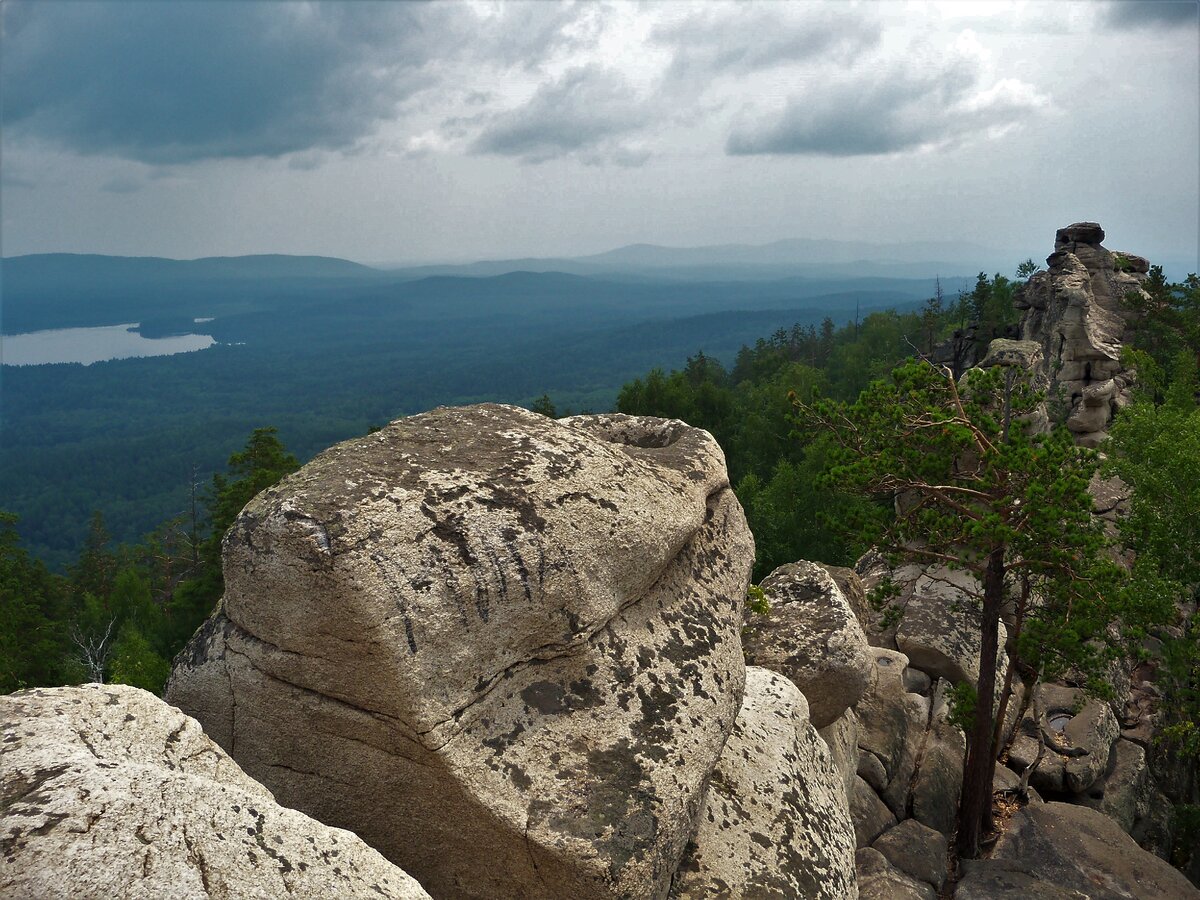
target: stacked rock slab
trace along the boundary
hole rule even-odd
[[[719,897],[793,897],[808,900],[845,900],[855,895],[855,834],[846,805],[844,785],[826,747],[809,720],[807,700],[791,681],[764,668],[747,668],[745,700],[710,783],[698,827],[677,874],[671,896],[682,898]]]
[[[0,697],[0,791],[2,798],[0,897],[46,900],[85,898],[229,898],[324,897],[429,900],[415,881],[350,832],[324,825],[294,810],[279,807],[268,791],[248,777],[228,755],[202,733],[199,723],[136,687],[93,685],[71,688],[38,689]]]
[[[745,671],[739,634],[754,545],[727,478],[722,452],[707,433],[675,421],[600,415],[553,421],[515,407],[487,405],[431,411],[330,449],[247,506],[225,539],[225,600],[176,662],[167,698],[198,718],[217,742],[282,800],[326,822],[351,828],[439,897],[663,897],[693,831],[706,786],[741,706]]]
[[[1061,397],[1066,423],[1080,444],[1095,447],[1107,437],[1107,428],[1114,412],[1128,402],[1132,377],[1119,358],[1131,314],[1124,303],[1127,292],[1141,292],[1148,268],[1147,260],[1131,254],[1113,253],[1101,246],[1106,234],[1097,223],[1082,222],[1057,230],[1054,252],[1047,258],[1048,270],[1034,274],[1016,297],[1015,306],[1022,310],[1021,337],[1041,344],[1049,376],[1051,404]]]

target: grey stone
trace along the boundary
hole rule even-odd
[[[856,867],[858,879],[858,900],[936,900],[936,893],[930,885],[912,878],[894,868],[880,852],[872,848],[863,848],[856,852]]]
[[[883,854],[892,866],[917,880],[925,882],[940,891],[947,877],[948,859],[948,843],[945,835],[909,818],[883,833],[872,846]]]
[[[1020,338],[1037,342],[1042,346],[1051,404],[1065,404],[1067,425],[1081,445],[1095,447],[1103,441],[1113,414],[1129,402],[1131,377],[1121,360],[1121,348],[1128,329],[1136,324],[1124,298],[1130,292],[1145,294],[1143,286],[1148,268],[1139,257],[1122,254],[1118,258],[1100,245],[1104,231],[1095,223],[1077,223],[1057,232],[1054,252],[1047,260],[1048,270],[1034,274],[1018,292],[1014,304],[1023,311]]]
[[[910,693],[927,694],[931,687],[931,680],[929,675],[919,669],[909,666],[904,671],[903,678],[903,682],[905,690]]]
[[[887,773],[882,763],[874,753],[868,750],[859,750],[856,774],[870,785],[876,792],[882,792],[886,788],[888,781]]]
[[[1080,794],[1088,790],[1107,769],[1111,749],[1120,734],[1119,724],[1107,704],[1095,699],[1088,699],[1082,690],[1055,684],[1040,684],[1037,689],[1039,697],[1037,704],[1032,704],[1021,723],[1020,732],[1010,748],[1009,765],[1021,773],[1037,759],[1038,747],[1037,729],[1034,718],[1034,710],[1039,704],[1042,712],[1042,727],[1063,746],[1083,750],[1083,755],[1063,756],[1048,747],[1029,782],[1042,793],[1066,793]]]
[[[856,837],[857,848],[869,847],[879,835],[889,828],[896,824],[896,818],[891,811],[872,788],[861,777],[856,777],[850,799],[850,812]]]
[[[125,685],[94,685],[32,690],[0,697],[2,822],[4,866],[0,867],[0,897],[46,900],[74,898],[245,898],[308,897],[429,899],[419,884],[354,835],[279,806],[265,788],[248,777],[222,749],[205,736],[198,723],[147,692]]]
[[[809,722],[806,699],[789,680],[764,668],[747,668],[745,698],[733,730],[710,781],[695,832],[674,881],[672,896],[683,898],[714,896],[741,897],[802,897],[817,900],[839,900],[853,896],[855,835],[846,805],[843,781],[833,766],[826,746]]]
[[[960,729],[946,722],[939,722],[932,727],[926,737],[925,749],[914,782],[912,797],[912,815],[915,820],[945,835],[950,835],[956,830],[958,805],[961,794],[966,745],[965,737]]]
[[[195,714],[244,768],[287,802],[328,823],[350,827],[437,896],[466,897],[663,897],[690,836],[707,781],[741,707],[744,673],[740,628],[753,551],[752,539],[728,481],[722,452],[708,433],[676,421],[613,415],[552,420],[514,407],[486,405],[433,410],[332,448],[247,505],[224,540],[224,603],[177,660],[168,688],[170,701]]]
[[[833,765],[842,777],[844,790],[847,801],[853,788],[853,781],[855,777],[858,763],[858,737],[859,729],[857,716],[851,708],[830,725],[817,731],[829,749]]]
[[[907,655],[912,665],[932,675],[958,683],[964,681],[975,684],[979,677],[980,638],[980,615],[977,598],[981,595],[981,586],[969,572],[933,565],[917,569],[913,579],[910,572],[903,582],[899,571],[895,577],[903,587],[898,601],[904,609],[895,636],[898,649]],[[1002,648],[1006,637],[1005,628],[1001,624],[999,641]]]
[[[747,664],[762,666],[785,675],[797,685],[808,700],[812,722],[818,729],[829,725],[860,699],[874,679],[875,669],[868,644],[855,614],[831,575],[823,568],[813,563],[801,561],[779,567],[766,577],[760,585],[770,601],[770,610],[766,615],[752,615],[741,633]]]
[[[909,716],[904,701],[906,694],[903,683],[903,672],[908,663],[908,658],[901,653],[876,647],[873,652],[877,671],[877,677],[874,686],[854,708],[859,720],[859,746],[874,753],[882,763],[889,780],[897,770],[908,743]]]
[[[1032,898],[1048,900],[1085,897],[1094,900],[1183,900],[1200,897],[1200,892],[1180,873],[1163,860],[1140,848],[1113,820],[1094,810],[1070,804],[1054,802],[1024,807],[1013,816],[1006,831],[999,838],[990,859],[973,862],[958,886],[956,898]]]

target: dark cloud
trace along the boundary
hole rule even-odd
[[[624,165],[636,164],[639,154],[621,147],[618,139],[648,125],[656,117],[653,108],[636,93],[621,73],[599,65],[588,65],[569,70],[558,80],[541,85],[527,103],[515,109],[494,116],[470,146],[477,153],[518,157],[527,162],[538,162],[581,151],[581,158],[594,163],[609,155]]]
[[[472,52],[472,11],[458,4],[344,4],[175,2],[109,3],[5,3],[3,68],[4,128],[11,137],[44,139],[81,154],[109,154],[151,163],[178,163],[216,157],[277,157],[299,151],[348,148],[396,113],[397,105],[433,80],[432,70],[442,56]],[[509,26],[501,19],[492,33],[505,34]]]
[[[1200,3],[1195,0],[1126,0],[1126,2],[1112,2],[1107,6],[1104,22],[1107,26],[1120,29],[1139,28],[1160,28],[1193,27],[1200,23]]]
[[[1018,123],[1046,101],[1027,85],[1011,80],[999,82],[986,90],[980,87],[980,63],[970,53],[950,52],[936,67],[921,59],[924,54],[904,58],[890,68],[866,67],[854,75],[831,80],[790,96],[781,111],[740,123],[730,134],[725,149],[730,155],[789,154],[840,157],[887,154],[955,143],[978,133],[998,133]]]
[[[882,34],[882,26],[870,10],[850,12],[842,4],[814,6],[777,3],[769,5],[740,5],[736,7],[701,7],[698,14],[679,21],[659,25],[650,35],[655,42],[672,47],[675,54],[668,74],[678,79],[700,79],[722,74],[740,74],[826,56],[849,58],[877,44]]]
[[[135,193],[143,189],[145,183],[142,179],[130,176],[118,176],[109,180],[99,188],[103,191],[116,194],[128,194]]]

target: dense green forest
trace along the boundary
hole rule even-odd
[[[192,481],[207,481],[254,428],[269,422],[299,460],[393,418],[445,404],[495,401],[527,404],[546,390],[574,410],[608,410],[623,383],[654,366],[680,366],[697,347],[730,362],[742,344],[792,323],[815,324],[828,314],[841,323],[882,307],[911,308],[934,289],[933,279],[788,280],[750,283],[617,283],[555,273],[516,273],[490,278],[441,277],[401,282],[373,270],[330,273],[330,261],[305,261],[307,276],[268,277],[281,263],[253,259],[252,274],[267,266],[264,277],[234,278],[235,261],[211,261],[217,273],[187,271],[186,281],[172,280],[173,261],[118,261],[87,282],[88,257],[64,267],[35,257],[5,262],[5,330],[216,317],[196,326],[221,341],[207,350],[170,356],[123,359],[99,363],[3,367],[4,404],[0,407],[0,507],[18,514],[24,547],[59,573],[74,561],[92,511],[102,509],[110,534],[130,543],[188,507]]]

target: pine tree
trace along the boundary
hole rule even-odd
[[[1018,617],[1008,643],[1012,669],[1054,676],[1072,668],[1090,676],[1092,687],[1102,691],[1101,667],[1116,651],[1095,640],[1127,611],[1120,570],[1105,553],[1106,539],[1092,516],[1088,482],[1098,463],[1095,452],[1076,447],[1065,430],[1029,436],[1022,425],[1042,399],[1014,369],[971,370],[959,385],[950,372],[923,361],[903,364],[888,379],[875,382],[852,403],[795,401],[801,422],[834,436],[825,483],[845,491],[895,502],[895,515],[883,526],[877,516],[860,519],[861,538],[871,540],[897,562],[913,562],[968,571],[976,581],[982,633],[978,682],[958,695],[974,697],[973,710],[967,710],[968,746],[959,811],[958,853],[973,858],[992,826],[991,787],[1011,679],[996,698],[1001,612],[1008,598],[1017,597]]]

